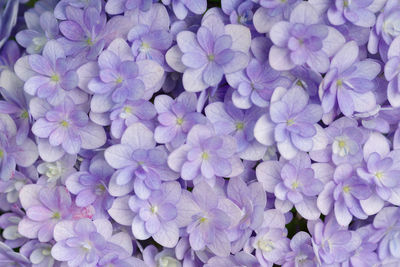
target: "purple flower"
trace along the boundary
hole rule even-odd
[[[191,248],[196,251],[198,250],[202,250],[206,247],[212,251],[216,256],[228,256],[231,249],[231,245],[227,231],[231,226],[235,226],[237,218],[231,217],[234,212],[231,208],[235,206],[238,210],[237,206],[229,201],[219,197],[215,191],[206,182],[201,182],[196,185],[191,193],[187,191],[182,191],[182,195],[178,205],[178,213],[177,222],[180,227],[187,226],[186,230],[189,235],[189,240]],[[228,206],[226,202],[233,204]]]
[[[177,244],[179,237],[179,228],[176,220],[178,212],[177,205],[181,196],[181,188],[179,183],[175,182],[166,182],[161,185],[160,190],[153,191],[149,198],[146,200],[142,200],[136,196],[131,196],[129,200],[129,207],[135,214],[132,224],[132,231],[135,237],[140,240],[144,240],[152,237],[158,243],[165,247],[173,248]]]
[[[376,105],[375,95],[372,91],[376,85],[374,80],[381,70],[379,63],[369,59],[358,61],[359,48],[356,42],[352,41],[345,44],[332,59],[329,71],[325,76],[321,84],[319,93],[323,109],[325,114],[330,113],[337,114],[336,109],[338,109],[346,116],[350,116],[355,112],[367,112],[373,110]]]
[[[276,89],[272,98],[269,113],[260,117],[255,126],[254,131],[255,138],[262,144],[267,145],[271,145],[276,142],[279,151],[284,158],[289,159],[294,158],[299,151],[307,152],[318,149],[318,147],[325,147],[325,141],[322,135],[322,128],[316,124],[322,118],[322,108],[317,104],[308,104],[309,100],[309,95],[299,86],[295,85],[287,90],[281,87]]]
[[[389,83],[387,89],[387,97],[389,102],[392,106],[396,108],[400,106],[400,87],[399,82],[400,72],[398,68],[400,61],[400,57],[398,54],[398,50],[400,47],[400,37],[396,37],[390,45],[388,52],[388,60],[384,67],[384,74],[386,79]]]
[[[16,35],[16,40],[19,44],[25,48],[27,53],[32,54],[40,54],[48,41],[55,39],[59,36],[59,26],[57,20],[52,12],[48,11],[46,12],[40,13],[35,10],[30,10],[24,13],[25,21],[28,29],[20,31]]]
[[[237,146],[236,141],[233,137],[226,135],[220,135],[216,134],[213,128],[203,125],[198,124],[193,127],[188,134],[186,143],[175,150],[168,156],[168,164],[171,169],[177,172],[180,172],[183,180],[191,180],[195,179],[197,181],[205,178],[210,184],[214,184],[216,176],[223,177],[233,177],[238,175],[243,172],[243,166],[241,160],[236,156]]]
[[[54,227],[61,220],[72,218],[71,196],[65,187],[56,187],[52,188],[44,187],[35,184],[24,186],[20,192],[20,199],[22,207],[26,210],[26,215],[20,222],[18,226],[18,230],[20,234],[31,239],[38,238],[40,242],[47,242],[52,240]]]
[[[308,220],[314,220],[319,218],[320,212],[317,206],[317,196],[323,189],[323,183],[314,177],[314,171],[311,167],[311,161],[307,154],[303,153],[298,153],[297,156],[288,162],[284,163],[272,161],[266,161],[257,166],[256,172],[258,180],[262,183],[265,190],[270,193],[274,193],[276,198],[275,202],[275,206],[284,212],[288,212],[294,205],[299,214]]]
[[[317,203],[318,207],[324,215],[328,215],[333,208],[336,219],[339,224],[343,226],[348,226],[354,216],[360,219],[366,219],[368,216],[363,210],[359,201],[368,199],[372,193],[367,183],[356,176],[352,166],[346,163],[338,166],[334,171],[333,180],[332,180],[325,184],[323,191],[319,194]]]
[[[395,205],[400,205],[400,200],[399,196],[400,190],[400,183],[397,181],[400,174],[400,168],[397,163],[400,159],[400,155],[397,149],[390,152],[390,146],[388,141],[384,136],[379,133],[371,133],[370,137],[364,145],[363,149],[365,165],[357,169],[357,174],[366,182],[371,185],[373,193],[369,198],[361,202],[363,208],[368,215],[376,214],[378,211],[382,209],[386,201]]]
[[[203,266],[205,267],[221,267],[242,266],[248,266],[257,267],[261,266],[260,264],[254,256],[248,253],[242,251],[235,254],[236,255],[231,255],[228,257],[221,257],[217,256],[213,257],[206,262],[208,263]]]
[[[287,229],[285,229],[285,218],[283,214],[276,210],[271,209],[264,213],[264,223],[262,228],[258,230],[255,237],[250,240],[250,244],[255,250],[255,254],[261,266],[270,266],[274,264],[278,264],[281,265],[284,261],[286,254],[290,251],[289,246],[289,239],[286,237],[287,233]]]
[[[254,125],[258,118],[262,115],[263,111],[256,107],[243,111],[235,107],[232,102],[228,102],[224,103],[220,102],[215,102],[208,105],[205,109],[205,113],[207,117],[212,123],[217,134],[231,135],[236,139],[237,147],[237,152],[242,159],[247,160],[260,160],[264,155],[266,153],[267,147],[257,141],[254,137]]]
[[[16,126],[14,122],[10,116],[6,114],[0,114],[0,175],[1,179],[5,181],[11,178],[15,175],[15,171],[16,165],[23,167],[27,167],[31,165],[35,162],[38,157],[38,151],[36,146],[32,140],[28,138],[24,140],[21,144],[16,144],[16,135],[17,131]]]
[[[344,43],[344,37],[334,28],[319,23],[319,18],[315,9],[308,3],[303,2],[297,5],[290,15],[290,21],[281,21],[273,25],[270,31],[270,37],[274,45],[270,48],[269,59],[270,66],[277,70],[289,70],[299,66],[307,66],[316,72],[325,73],[329,68],[329,57],[333,55]]]
[[[43,243],[36,240],[31,240],[23,245],[20,249],[20,253],[29,259],[32,265],[30,266],[34,267],[53,266],[57,267],[59,266],[59,262],[55,261],[55,260],[51,255],[51,251],[52,245],[48,243]]]
[[[69,220],[58,223],[54,230],[54,239],[56,243],[51,250],[51,255],[57,260],[67,262],[69,266],[88,265],[96,266],[100,262],[101,258],[111,253],[120,258],[127,258],[132,252],[132,244],[129,236],[125,233],[118,233],[113,236],[113,228],[110,222],[104,219],[100,219],[92,221],[88,219],[80,219],[82,220],[73,221]],[[108,257],[108,261],[103,258],[103,263],[112,261],[113,257]],[[118,234],[124,234],[122,236]]]
[[[11,32],[13,28],[16,24],[17,20],[19,5],[18,1],[14,1],[8,0],[3,2],[0,11],[0,22],[1,26],[0,33],[0,48],[4,45],[10,36]]]
[[[304,265],[305,266],[313,266],[316,264],[315,259],[315,255],[313,249],[310,235],[307,233],[302,231],[296,233],[292,238],[290,242],[290,246],[291,250],[288,254],[285,261],[287,261],[281,266],[286,267],[292,267]]]
[[[95,60],[105,45],[104,35],[105,35],[106,16],[94,7],[89,7],[84,10],[70,6],[66,6],[66,16],[67,20],[60,22],[60,31],[65,36],[56,40],[64,47],[67,55],[74,55],[81,54],[90,60]]]
[[[254,26],[252,24],[253,12],[252,10],[254,6],[254,4],[251,0],[241,1],[237,0],[233,1],[229,1],[223,0],[221,2],[222,11],[229,16],[231,24],[241,24],[250,28],[251,30]]]
[[[76,155],[65,154],[62,158],[57,160],[53,162],[49,162],[45,161],[38,164],[37,169],[38,173],[41,175],[38,181],[43,184],[53,185],[60,185],[65,184],[66,178],[70,175],[76,172],[74,167],[76,163],[77,159]]]
[[[236,72],[245,68],[249,61],[248,51],[249,51],[251,39],[250,31],[245,26],[229,24],[225,26],[220,17],[211,13],[202,22],[201,26],[196,34],[189,31],[182,31],[177,36],[177,46],[172,47],[168,52],[166,56],[166,60],[171,67],[176,70],[184,73],[182,80],[185,90],[192,92],[197,92],[202,91],[211,86],[217,86],[221,81],[224,75]]]
[[[30,179],[24,174],[18,171],[15,171],[10,179],[5,181],[4,180],[0,180],[0,192],[3,194],[0,194],[1,197],[5,203],[2,203],[3,205],[7,203],[8,205],[5,206],[9,206],[12,204],[18,203],[20,196],[19,198],[19,193],[21,189],[22,189],[24,185],[32,183],[31,179]],[[10,208],[11,207],[7,208],[3,206],[1,208],[4,210],[9,210]]]
[[[122,39],[115,39],[106,50],[101,53],[98,60],[98,68],[89,64],[87,71],[89,76],[93,78],[93,73],[99,72],[99,76],[91,80],[88,84],[88,89],[94,93],[91,103],[91,108],[93,112],[102,113],[109,111],[114,105],[123,103],[127,100],[137,100],[141,98],[150,99],[153,93],[161,87],[159,84],[163,76],[164,72],[161,66],[154,61],[148,60],[143,60],[138,62],[134,62],[131,50],[127,43]],[[82,72],[83,76],[86,73]]]
[[[106,212],[111,206],[113,198],[108,194],[107,188],[110,178],[114,171],[105,161],[102,157],[96,157],[91,160],[87,169],[86,169],[82,163],[81,170],[71,175],[67,178],[65,183],[67,188],[72,194],[76,195],[75,204],[79,207],[85,207],[91,205],[93,205],[96,211],[95,219],[108,216]]]
[[[327,12],[327,16],[330,22],[334,25],[342,25],[348,21],[358,26],[365,27],[372,27],[375,23],[375,16],[374,11],[369,8],[375,2],[380,2],[382,1],[370,0],[355,0],[351,1],[345,0],[336,0],[330,6]]]
[[[22,218],[21,214],[18,214],[14,212],[8,212],[10,213],[5,213],[0,216],[0,226],[3,230],[2,235],[5,240],[4,243],[12,248],[16,248],[21,246],[22,245],[27,242],[27,239],[18,232],[18,225]]]
[[[163,5],[168,5],[172,4],[172,11],[173,9],[175,15],[179,20],[183,20],[185,19],[187,15],[189,10],[195,14],[200,15],[204,13],[206,11],[207,7],[207,1],[205,0],[162,0]]]
[[[257,59],[252,59],[246,69],[242,71],[227,75],[226,77],[228,82],[235,90],[232,95],[232,101],[238,108],[247,109],[254,105],[261,107],[267,107],[272,94],[275,88],[280,86],[285,88],[291,85],[290,80],[280,75],[280,72],[276,71],[269,66],[268,62],[262,64]]]
[[[108,14],[113,15],[119,14],[129,10],[139,9],[142,11],[146,11],[150,9],[152,5],[153,0],[111,0],[107,2],[105,6],[105,10]]]
[[[21,254],[16,252],[4,243],[0,241],[0,262],[6,266],[18,266],[25,267],[32,266],[29,261],[25,256]]]
[[[24,91],[31,95],[36,95],[41,98],[45,98],[51,104],[56,105],[60,103],[65,96],[65,90],[69,91],[75,88],[78,83],[78,77],[75,71],[69,69],[63,47],[54,40],[47,43],[43,50],[43,56],[39,55],[32,55],[28,58],[30,67],[37,73],[28,79],[24,85]]]
[[[329,218],[327,218],[325,224],[319,220],[314,223],[308,225],[309,230],[312,235],[312,243],[319,265],[324,264],[331,264],[345,262],[361,244],[361,239],[357,232],[348,230],[337,223],[333,215]]]
[[[155,61],[162,66],[167,67],[165,63],[165,52],[172,46],[173,37],[169,30],[170,19],[167,11],[165,7],[158,4],[154,4],[151,10],[143,15],[139,19],[139,24],[134,26],[129,32],[127,36],[128,40],[132,43],[132,52],[137,61],[146,59]],[[151,17],[155,13],[157,13],[157,20],[160,20],[160,23],[154,23],[154,21],[146,18],[147,17]]]
[[[166,144],[173,149],[176,149],[186,141],[186,136],[192,127],[197,124],[205,124],[206,120],[203,115],[196,112],[197,98],[194,93],[182,92],[175,100],[166,95],[157,96],[154,101],[155,108],[158,114],[158,121],[160,125],[155,128],[154,135],[155,141],[162,144]]]
[[[248,185],[239,177],[230,178],[227,188],[227,196],[241,211],[238,225],[229,231],[229,238],[232,243],[231,253],[238,253],[243,248],[253,232],[255,230],[259,229],[263,222],[263,214],[266,204],[266,195],[260,183],[253,182]]]
[[[106,141],[106,137],[104,128],[90,121],[87,115],[84,111],[78,109],[71,99],[67,97],[64,102],[45,113],[45,117],[39,119],[32,125],[32,131],[37,137],[44,138],[49,138],[50,145],[55,146],[61,146],[68,154],[77,154],[81,148],[88,149],[93,149],[102,146]]]
[[[151,102],[141,99],[133,101],[128,100],[123,103],[115,105],[110,111],[111,127],[111,135],[116,138],[120,139],[124,132],[128,127],[134,123],[139,122],[143,123],[145,125],[150,129],[154,129],[154,122],[153,118],[157,115],[156,110]]]
[[[105,158],[108,164],[118,170],[112,175],[109,186],[109,191],[112,196],[122,196],[127,194],[134,189],[136,194],[139,198],[144,200],[150,197],[152,191],[160,189],[161,182],[174,180],[178,178],[178,174],[169,169],[167,165],[167,153],[164,147],[160,146],[156,147],[152,132],[144,125],[140,123],[134,123],[125,131],[121,138],[121,144],[114,145],[106,149],[105,154]]]

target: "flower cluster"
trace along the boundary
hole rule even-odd
[[[258,267],[333,267],[400,266],[400,2],[396,0],[160,0],[7,0],[0,4],[0,266],[69,267],[81,266],[150,267],[226,267],[235,266]]]

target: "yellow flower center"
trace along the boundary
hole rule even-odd
[[[259,240],[257,243],[257,244],[259,248],[260,249],[266,252],[269,252],[273,250],[274,249],[273,242],[270,240]]]
[[[158,206],[153,206],[151,207],[151,211],[154,215],[155,214],[158,212]]]
[[[42,253],[44,256],[49,256],[51,254],[51,250],[49,249],[44,249],[43,248]]]
[[[1,148],[0,151],[0,159],[4,157],[4,152]]]
[[[209,56],[208,54],[208,59],[209,61],[213,61],[215,58],[216,57],[212,54],[210,54]]]
[[[53,219],[57,219],[57,220],[61,218],[61,216],[59,212],[54,212],[52,216]]]
[[[68,127],[69,125],[69,123],[67,121],[63,120],[62,119],[61,124],[63,127]]]
[[[236,125],[236,129],[239,130],[243,130],[244,128],[244,124],[241,122],[237,122]]]
[[[93,42],[91,38],[89,37],[86,41],[86,43],[90,46],[94,45],[93,44]]]
[[[51,81],[56,82],[57,82],[61,79],[60,78],[58,74],[55,74],[51,76]]]
[[[123,81],[123,80],[120,76],[115,82],[118,84],[122,83]]]
[[[205,217],[201,217],[199,220],[200,223],[205,223],[207,220],[207,218]]]
[[[287,126],[290,126],[294,124],[294,119],[288,119],[287,122]]]
[[[178,125],[182,125],[183,123],[183,118],[178,118],[177,117],[176,122]]]
[[[343,192],[345,193],[349,193],[351,189],[350,186],[347,185],[343,187]]]
[[[384,175],[383,172],[379,172],[381,171],[377,172],[376,171],[375,175],[378,179],[382,179]]]
[[[345,7],[345,8],[349,6],[349,1],[348,0],[344,0],[343,3],[343,7]]]
[[[132,108],[128,106],[126,107],[124,107],[124,112],[130,114],[132,113]]]
[[[339,148],[344,148],[346,146],[346,142],[342,140],[341,139],[338,143]]]
[[[207,160],[209,158],[209,154],[207,152],[203,152],[202,155],[202,159]]]
[[[299,183],[296,181],[292,183],[292,189],[297,189],[299,187]]]
[[[343,81],[341,80],[337,80],[336,84],[337,84],[338,87],[341,87],[343,85]]]

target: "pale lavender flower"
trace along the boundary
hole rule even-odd
[[[345,44],[332,59],[330,67],[321,84],[319,94],[323,110],[325,114],[330,113],[337,114],[339,109],[345,116],[350,116],[355,112],[367,112],[373,110],[376,106],[376,99],[372,90],[377,86],[374,80],[381,70],[380,64],[374,60],[368,59],[361,61],[358,60],[359,50],[357,43],[352,41]]]
[[[400,56],[398,52],[400,48],[400,37],[396,37],[390,45],[388,52],[388,60],[384,67],[384,74],[386,79],[389,83],[387,89],[387,98],[390,104],[394,107],[400,107],[400,84],[399,86],[400,72],[398,68],[400,61]]]
[[[102,2],[97,0],[60,0],[62,1],[57,1],[55,2],[54,13],[55,17],[60,20],[66,20],[67,18],[66,11],[67,7],[72,7],[76,8],[85,9],[93,7],[94,8],[100,12],[102,8]],[[53,1],[55,0],[51,0],[49,1]]]
[[[219,257],[217,256],[210,258],[204,266],[205,267],[222,267],[241,266],[248,266],[257,267],[261,266],[260,264],[254,256],[248,253],[242,251],[228,257]]]
[[[152,191],[160,189],[161,182],[174,180],[178,178],[178,173],[173,172],[167,165],[167,159],[168,155],[165,148],[161,146],[156,147],[156,142],[154,141],[153,134],[146,126],[140,123],[134,123],[125,131],[121,138],[121,144],[113,145],[106,149],[105,154],[105,158],[108,164],[118,170],[112,175],[109,186],[109,191],[112,196],[123,196],[130,192],[134,189],[136,195],[140,198],[145,200],[150,197]]]
[[[320,220],[313,223],[309,223],[308,226],[309,230],[312,235],[312,243],[319,265],[324,264],[337,264],[347,260],[361,244],[361,238],[357,232],[348,230],[337,223],[333,215],[325,219],[325,224]]]
[[[172,47],[167,53],[166,58],[168,64],[175,70],[184,73],[182,79],[185,90],[192,92],[197,92],[202,91],[211,86],[217,86],[221,81],[224,75],[236,72],[245,68],[249,61],[249,51],[251,40],[250,30],[242,25],[232,25],[234,24],[225,25],[220,17],[214,14],[210,14],[204,18],[201,25],[196,34],[190,31],[181,31],[177,36],[177,46]]]
[[[158,243],[165,247],[172,248],[176,246],[179,238],[179,228],[176,220],[178,212],[177,204],[180,200],[181,194],[181,188],[179,183],[175,182],[166,182],[161,185],[160,190],[153,191],[149,198],[146,200],[142,200],[136,196],[131,196],[129,200],[129,207],[135,214],[132,224],[132,231],[135,237],[140,240],[144,240],[152,237]]]
[[[255,249],[255,254],[261,266],[271,266],[274,264],[280,265],[284,263],[285,255],[290,251],[289,244],[290,240],[286,237],[287,233],[287,229],[285,227],[285,216],[281,212],[271,209],[264,213],[264,220],[263,227],[256,232],[256,236],[250,239],[250,243],[251,247]]]
[[[37,240],[31,240],[23,245],[20,249],[20,253],[28,258],[29,258],[32,267],[39,267],[52,266],[56,267],[60,266],[61,263],[55,260],[51,255],[51,251],[52,245],[49,243],[44,243],[40,242]]]
[[[111,0],[107,2],[105,6],[105,10],[108,14],[113,15],[120,14],[126,11],[132,10],[139,9],[142,11],[147,11],[151,8],[153,0]]]
[[[400,155],[398,150],[390,151],[389,141],[381,133],[371,133],[370,137],[364,145],[363,150],[365,165],[357,169],[357,174],[366,182],[372,186],[373,193],[369,198],[361,202],[363,208],[368,215],[373,215],[383,208],[386,201],[395,205],[400,205],[400,199],[399,195],[400,191],[400,184],[398,180],[400,173],[400,167],[398,163],[400,159]]]
[[[76,195],[75,204],[79,207],[85,207],[92,204],[96,211],[95,219],[108,217],[106,211],[111,207],[113,199],[108,193],[107,189],[110,178],[114,171],[105,161],[100,155],[92,159],[88,164],[81,164],[81,170],[69,176],[68,177],[65,182],[66,186],[70,193]]]
[[[176,149],[186,141],[187,134],[194,125],[199,124],[205,124],[206,120],[204,116],[196,111],[197,99],[196,93],[182,92],[175,100],[166,95],[160,95],[155,98],[154,103],[155,108],[158,114],[158,119],[159,125],[155,128],[154,135],[155,141],[162,144],[167,144],[172,149]]]
[[[200,15],[204,13],[206,11],[207,7],[207,0],[162,0],[163,5],[171,5],[172,3],[172,11],[173,9],[175,15],[179,20],[183,20],[187,17],[188,13],[188,11],[190,11],[195,14]]]
[[[237,226],[229,231],[229,238],[232,243],[231,253],[240,253],[239,251],[243,248],[253,232],[255,230],[259,229],[263,221],[263,212],[267,203],[266,195],[260,183],[252,182],[247,185],[240,177],[230,178],[227,188],[227,197],[231,200],[241,209],[240,220]]]
[[[16,42],[12,40],[8,40],[4,45],[0,52],[0,72],[5,69],[10,69],[12,70],[14,65],[16,61],[20,58],[21,54],[20,50]]]
[[[80,265],[95,266],[103,259],[103,263],[112,262],[115,257],[102,258],[111,252],[119,258],[128,258],[131,254],[133,249],[131,240],[126,233],[117,233],[113,235],[113,228],[110,221],[103,219],[93,220],[87,219],[82,219],[76,221],[68,220],[60,222],[55,226],[54,233],[54,239],[56,243],[51,250],[51,255],[57,260],[67,262],[69,266],[78,266]]]
[[[66,20],[60,22],[60,32],[65,36],[57,40],[65,49],[66,54],[77,56],[77,55],[84,56],[89,60],[95,60],[102,50],[105,45],[104,34],[105,36],[106,15],[98,10],[94,7],[89,7],[84,10],[70,6],[66,7]]]
[[[375,16],[374,11],[369,8],[371,6],[376,2],[381,2],[383,1],[369,0],[354,0],[350,1],[346,0],[336,0],[330,4],[329,8],[327,11],[327,16],[330,22],[334,25],[342,25],[348,21],[358,26],[365,27],[372,27],[375,23]]]
[[[31,179],[30,179],[24,174],[18,171],[15,171],[12,176],[9,180],[0,180],[0,190],[1,194],[1,198],[4,198],[5,202],[9,204],[9,205],[18,203],[20,196],[19,198],[19,193],[21,189],[22,189],[24,185],[32,183]],[[4,207],[1,208],[4,209]]]
[[[0,241],[0,262],[5,266],[11,266],[26,267],[31,266],[31,262],[23,255],[19,253],[16,252],[4,243]]]
[[[7,212],[9,213],[5,213],[0,216],[0,227],[3,229],[2,236],[5,240],[4,239],[4,243],[12,248],[16,248],[19,247],[24,244],[28,241],[26,237],[22,236],[18,231],[18,225],[22,218],[21,214],[18,214],[14,212]]]
[[[19,6],[19,2],[17,1],[8,0],[2,2],[0,8],[0,26],[1,24],[0,31],[0,48],[4,45],[10,36],[12,30],[15,25],[16,25],[17,21],[18,12]]]
[[[227,75],[226,78],[229,85],[236,89],[232,95],[232,101],[238,108],[247,109],[254,105],[261,107],[267,107],[270,99],[275,88],[280,86],[285,88],[290,86],[291,82],[288,78],[284,77],[277,71],[271,68],[268,62],[262,63],[258,60],[252,59],[246,69],[242,71]]]
[[[59,26],[57,21],[52,12],[48,11],[40,13],[33,9],[24,13],[25,22],[28,29],[20,31],[16,35],[16,40],[19,44],[25,48],[28,54],[37,54],[41,53],[44,47],[48,41],[55,39],[59,36]]]
[[[311,161],[309,157],[306,153],[298,153],[296,157],[287,162],[266,161],[257,166],[256,172],[258,181],[260,181],[267,192],[274,193],[276,198],[275,202],[275,206],[283,212],[288,212],[294,205],[297,211],[300,215],[308,220],[314,220],[319,218],[320,212],[317,206],[317,196],[323,189],[323,183],[314,177],[314,171],[311,167]]]
[[[328,144],[324,149],[312,151],[309,153],[312,160],[319,162],[332,162],[337,165],[343,163],[347,163],[356,164],[362,162],[362,146],[366,141],[368,137],[367,133],[360,127],[359,128],[356,120],[345,117],[336,120],[328,127],[324,129],[327,138]]]
[[[31,239],[38,238],[40,242],[47,242],[53,239],[53,231],[56,224],[61,220],[72,218],[72,203],[70,194],[65,187],[59,187],[49,188],[34,184],[30,185],[27,185],[22,188],[20,192],[20,199],[22,207],[26,210],[26,215],[20,222],[18,226],[18,230],[20,234]]]
[[[230,22],[233,24],[241,24],[250,28],[250,29],[254,29],[254,26],[252,25],[253,13],[253,9],[254,5],[253,1],[249,0],[244,1],[236,0],[232,1],[228,0],[222,0],[221,3],[222,10],[225,14],[229,16]]]
[[[287,254],[285,262],[282,266],[285,267],[308,266],[314,266],[316,263],[315,256],[312,245],[311,236],[307,233],[302,231],[296,233],[292,238],[290,242],[290,247],[291,251]]]
[[[230,135],[236,139],[237,147],[237,152],[240,157],[245,160],[253,160],[253,161],[262,159],[267,149],[267,147],[256,140],[254,136],[254,126],[258,118],[263,114],[263,110],[257,107],[256,107],[243,111],[235,107],[232,102],[226,101],[225,103],[221,102],[215,102],[208,105],[205,109],[206,116],[210,121],[212,123],[217,134]]]
[[[51,104],[56,105],[60,103],[66,95],[65,90],[69,91],[75,88],[78,83],[78,77],[75,70],[70,70],[70,67],[67,63],[65,52],[63,48],[57,41],[53,40],[47,43],[43,50],[43,55],[30,55],[28,59],[30,67],[36,74],[28,79],[24,85],[24,91],[33,96],[36,95],[40,98],[44,98]]]
[[[178,213],[177,222],[180,227],[187,226],[186,230],[189,235],[189,240],[191,248],[196,251],[205,249],[205,246],[218,256],[228,256],[231,249],[231,245],[227,231],[230,227],[234,227],[238,223],[235,211],[240,209],[228,199],[221,198],[216,194],[218,193],[205,182],[201,182],[196,185],[191,193],[187,191],[182,191],[181,199],[178,204]]]
[[[361,207],[360,201],[368,199],[371,196],[372,192],[368,184],[357,176],[351,164],[345,164],[340,165],[335,169],[332,180],[325,184],[323,191],[319,194],[317,203],[318,207],[324,215],[328,215],[333,210],[338,223],[343,226],[348,226],[352,220],[353,216],[354,216],[360,219],[366,219],[368,216]]]
[[[183,180],[195,180],[195,182],[204,179],[211,184],[214,184],[216,176],[223,177],[233,177],[238,175],[243,172],[243,165],[236,153],[237,149],[237,145],[236,141],[233,137],[226,135],[218,135],[212,127],[198,124],[191,129],[187,137],[186,143],[175,150],[168,156],[168,164],[171,169],[177,172],[180,172]]]
[[[322,108],[317,104],[309,104],[309,96],[299,85],[295,85],[289,89],[278,87],[275,91],[272,97],[269,113],[261,116],[257,122],[254,129],[254,136],[260,143],[268,146],[273,145],[276,141],[279,152],[286,159],[294,158],[299,151],[307,152],[325,147],[326,141],[322,133],[322,128],[316,123],[322,118]]]
[[[274,45],[270,48],[269,59],[270,66],[277,70],[290,70],[298,66],[307,66],[316,72],[325,73],[329,68],[329,57],[333,55],[345,42],[344,37],[335,28],[320,24],[318,15],[315,9],[307,2],[302,2],[294,8],[290,15],[290,21],[281,21],[273,25],[270,31],[270,37]]]
[[[23,167],[27,167],[31,165],[35,162],[38,157],[38,151],[36,146],[32,140],[27,137],[19,146],[16,142],[16,135],[17,131],[16,126],[14,122],[10,116],[6,114],[0,114],[0,175],[1,179],[5,181],[11,178],[15,175],[16,165]]]
[[[77,154],[81,148],[86,149],[95,149],[105,144],[106,138],[104,128],[90,121],[87,115],[84,111],[78,109],[71,98],[67,97],[60,105],[54,107],[45,113],[45,117],[39,119],[32,125],[32,131],[37,137],[44,138],[48,138],[51,146],[61,146],[69,154]]]
[[[124,132],[128,127],[134,123],[139,122],[143,123],[145,125],[150,129],[154,129],[154,119],[156,115],[156,110],[154,106],[151,102],[141,99],[133,101],[128,100],[124,103],[115,105],[110,111],[111,127],[111,135],[115,138],[120,139]]]
[[[42,184],[53,185],[61,185],[65,184],[66,178],[70,175],[76,172],[76,170],[74,167],[77,160],[77,155],[64,154],[61,158],[53,162],[49,162],[45,161],[41,162],[37,165],[37,170],[40,175],[38,183]]]

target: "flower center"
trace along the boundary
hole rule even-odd
[[[200,223],[204,223],[207,222],[208,219],[205,217],[201,217],[199,220]]]
[[[4,152],[1,148],[0,151],[0,159],[4,157]]]
[[[257,244],[259,248],[260,249],[266,252],[269,252],[273,250],[274,249],[273,242],[270,240],[259,240],[257,243]]]
[[[42,253],[44,256],[49,256],[51,254],[51,250],[49,249],[44,249],[43,248]]]
[[[69,126],[69,123],[67,121],[63,120],[62,120],[60,124],[62,125],[60,126],[67,127]]]
[[[51,81],[56,82],[57,82],[61,79],[60,78],[58,74],[53,74],[51,77]]]
[[[118,84],[122,83],[123,81],[124,80],[120,77],[118,77],[115,82]]]
[[[341,139],[338,143],[339,148],[344,148],[346,146],[346,142],[342,140]]]
[[[244,126],[245,125],[241,122],[237,122],[236,125],[236,129],[239,130],[243,130]]]
[[[29,113],[27,111],[23,111],[20,116],[20,118],[25,119],[27,119],[29,117]]]
[[[343,186],[343,192],[345,193],[349,193],[351,189],[350,186],[346,185],[347,186]]]
[[[58,212],[54,212],[52,216],[53,219],[55,219],[59,220],[61,218],[61,214]]]
[[[91,38],[89,37],[86,41],[86,43],[90,46],[94,45],[93,44],[93,42]]]
[[[177,117],[176,122],[178,125],[182,125],[183,123],[183,118],[178,118]]]
[[[96,188],[96,191],[95,191],[97,195],[102,195],[105,191],[106,189],[104,185],[102,184],[98,184]]]
[[[287,123],[287,126],[290,126],[294,124],[294,119],[288,119],[286,123]]]
[[[292,183],[292,189],[297,189],[299,187],[299,183],[296,181]]]
[[[146,52],[150,50],[150,48],[151,48],[149,44],[145,42],[143,42],[140,49],[142,52]]]
[[[378,179],[382,179],[384,175],[383,172],[378,171],[378,172],[375,173],[375,175]]]
[[[214,54],[209,54],[208,57],[209,62],[210,61],[214,61],[215,57]]]
[[[203,152],[202,155],[202,159],[207,160],[209,159],[209,154],[207,152]]]
[[[344,0],[343,3],[343,7],[345,8],[349,6],[349,1],[348,0]]]
[[[132,113],[132,108],[128,106],[127,106],[125,107],[124,108],[124,112],[130,114]]]
[[[341,87],[343,85],[343,81],[339,79],[339,81],[338,79],[336,83],[338,87]]]
[[[155,214],[158,212],[158,206],[153,206],[151,207],[151,211],[154,215]]]

